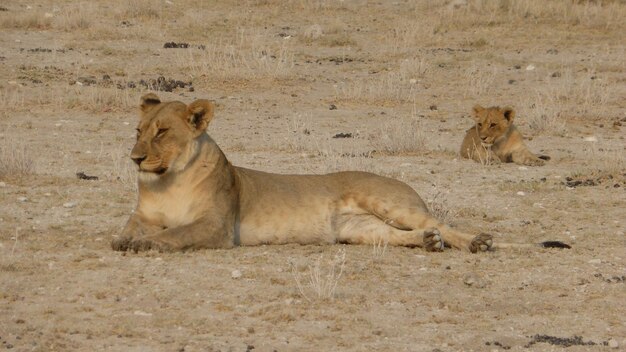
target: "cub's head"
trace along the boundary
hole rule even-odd
[[[140,176],[152,175],[159,176],[171,171],[178,171],[185,167],[193,155],[196,147],[195,142],[196,138],[204,133],[214,114],[214,106],[209,100],[196,100],[188,106],[179,101],[163,102],[153,93],[142,96],[140,107],[141,111],[139,123],[137,127],[137,140],[132,150],[130,157],[139,166]]]
[[[509,127],[513,122],[515,115],[515,113],[513,109],[509,107],[502,108],[496,107],[483,108],[480,104],[473,107],[473,117],[476,122],[476,129],[481,139],[484,144],[493,144],[495,140],[504,135]]]

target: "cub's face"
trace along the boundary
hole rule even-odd
[[[477,104],[473,109],[473,117],[476,122],[475,127],[483,144],[489,145],[493,144],[498,138],[504,135],[511,124],[512,124],[515,114],[514,109],[507,107],[503,108],[495,107],[484,108]]]
[[[178,101],[162,103],[156,95],[149,94],[142,97],[141,110],[141,117],[137,129],[137,140],[132,150],[130,157],[138,166],[141,175],[151,174],[159,176],[171,171],[177,171],[183,169],[193,154],[194,139],[204,132],[213,115],[213,104],[206,100],[197,100],[188,106]]]

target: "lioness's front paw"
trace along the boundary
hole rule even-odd
[[[430,252],[443,251],[444,247],[444,242],[440,232],[437,228],[430,228],[425,230],[423,235],[423,239],[424,249]]]
[[[132,240],[132,237],[126,236],[121,236],[118,238],[116,238],[111,241],[111,248],[115,251],[127,251]]]
[[[136,253],[140,251],[144,251],[155,250],[161,252],[171,251],[172,247],[168,244],[153,237],[139,237],[141,238],[136,238],[131,241],[127,249],[134,251]]]
[[[481,233],[472,240],[469,246],[469,250],[473,253],[489,251],[492,247],[493,241],[492,235],[484,233]]]

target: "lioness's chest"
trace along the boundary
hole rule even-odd
[[[198,207],[194,207],[195,198],[198,196],[194,190],[188,187],[179,186],[175,186],[162,191],[156,192],[149,192],[140,196],[139,206],[137,210],[145,219],[157,225],[169,228],[183,226],[191,223],[199,218]]]

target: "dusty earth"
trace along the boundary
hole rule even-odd
[[[626,348],[626,150],[626,40],[625,1],[351,1],[314,0],[204,1],[19,1],[0,2],[0,348],[21,351],[299,351],[342,350],[361,351],[604,350]],[[234,164],[278,173],[318,173],[350,169],[371,171],[406,181],[428,201],[436,215],[467,232],[491,232],[497,240],[524,243],[553,239],[572,244],[572,250],[509,250],[477,255],[453,250],[430,254],[417,249],[358,246],[270,246],[177,253],[116,253],[108,243],[121,229],[135,204],[134,170],[126,157],[134,141],[139,96],[153,90],[166,100],[214,99],[218,105],[217,117],[208,129]],[[533,151],[552,156],[546,166],[484,165],[457,157],[464,131],[473,124],[469,114],[475,104],[513,106],[517,112],[516,122]],[[329,284],[337,289],[318,296],[314,290]],[[319,273],[320,283],[311,285],[310,273]],[[333,259],[345,252],[345,262]]]

